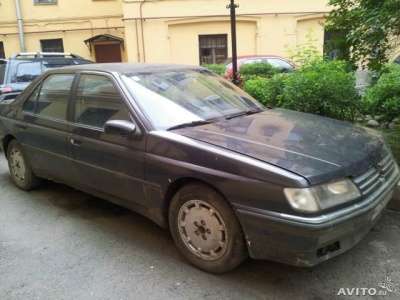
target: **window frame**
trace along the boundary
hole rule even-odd
[[[33,3],[35,5],[56,5],[58,4],[58,0],[53,0],[50,2],[40,2],[40,0],[34,0]]]
[[[59,73],[51,73],[46,76],[39,81],[29,92],[22,102],[21,109],[23,115],[29,115],[41,120],[45,120],[63,124],[70,123],[70,114],[71,104],[74,87],[76,83],[77,79],[77,74],[69,72],[61,72]],[[44,83],[49,77],[58,75],[70,75],[74,77],[69,91],[69,95],[67,101],[66,118],[63,120],[46,116],[41,115],[37,113],[37,105],[42,88]],[[35,92],[38,88],[38,94],[35,100],[34,107],[34,111],[32,112],[24,110],[24,106]]]
[[[63,38],[53,38],[51,39],[41,39],[40,42],[40,47],[42,52],[47,53],[65,53],[64,42]],[[45,42],[49,42],[50,41],[61,41],[61,50],[63,51],[45,51],[43,45]]]
[[[0,41],[0,59],[5,59],[6,57],[5,50],[4,41]]]
[[[198,42],[199,60],[199,65],[203,65],[202,60],[201,50],[203,49],[201,43],[202,38],[224,38],[226,41],[226,47],[224,48],[225,52],[225,56],[224,60],[225,62],[227,58],[228,59],[229,46],[228,45],[229,41],[229,37],[228,34],[224,33],[220,34],[199,34],[198,37]],[[219,63],[215,61],[216,65],[217,64]],[[210,63],[213,64],[213,63],[214,62]],[[214,48],[209,48],[212,49]]]
[[[117,92],[119,93],[122,104],[128,110],[129,120],[131,122],[137,126],[141,123],[137,121],[136,113],[132,110],[126,97],[123,91],[114,76],[111,75],[111,74],[99,71],[83,71],[76,74],[76,76],[72,90],[71,94],[71,98],[69,112],[69,121],[74,127],[92,130],[102,133],[104,133],[104,127],[102,128],[84,124],[76,122],[75,118],[76,110],[76,104],[78,96],[78,89],[81,77],[82,76],[89,75],[98,76],[102,76],[110,80]]]

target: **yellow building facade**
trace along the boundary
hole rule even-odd
[[[59,46],[62,41],[63,51],[70,52],[81,56],[95,60],[94,45],[85,42],[85,40],[101,35],[107,34],[117,38],[125,39],[125,34],[122,10],[122,2],[118,0],[58,0],[54,1],[48,0],[42,1],[38,0],[20,0],[21,12],[23,20],[24,36],[26,48],[25,52],[36,52],[47,49],[42,49],[46,44],[55,47]],[[21,51],[19,40],[17,22],[15,0],[0,0],[0,43],[2,42],[5,56],[8,57]],[[126,52],[123,44],[120,44],[122,60],[126,60]],[[111,41],[99,41],[99,43],[117,43],[119,40]]]
[[[20,0],[26,52],[47,51],[61,51],[70,52],[97,61],[127,61],[132,62],[196,64],[220,62],[231,56],[231,41],[228,0]],[[238,55],[275,55],[287,57],[290,51],[311,41],[318,50],[322,53],[324,42],[324,20],[329,11],[328,0],[235,0],[239,5],[237,15]],[[2,46],[6,57],[21,51],[16,13],[15,0],[0,0],[0,56]]]
[[[147,62],[177,62],[185,64],[198,64],[202,62],[212,63],[216,61],[206,57],[211,47],[221,47],[227,45],[226,56],[231,57],[231,41],[229,12],[227,8],[228,0],[192,0],[144,1],[124,0],[123,9],[126,38],[126,46],[129,60]],[[324,16],[330,11],[326,0],[309,0],[305,1],[291,0],[237,0],[239,7],[237,11],[237,21],[238,55],[277,55],[286,57],[289,50],[307,42],[307,36],[311,34],[316,47],[322,52],[324,37]],[[220,52],[222,57],[222,48]]]

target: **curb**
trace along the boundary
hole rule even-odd
[[[388,209],[394,210],[396,211],[400,211],[400,186],[399,184],[395,190],[393,199],[391,201],[388,205]]]

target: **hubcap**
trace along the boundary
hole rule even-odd
[[[26,171],[24,159],[21,152],[17,149],[12,149],[9,156],[11,171],[11,172],[15,179],[16,179],[22,183],[25,179],[25,169]]]
[[[191,252],[197,256],[205,260],[216,260],[223,256],[227,248],[228,236],[227,230],[224,222],[218,211],[211,205],[201,200],[192,200],[185,203],[180,209],[178,215],[178,225],[181,238],[184,243]]]

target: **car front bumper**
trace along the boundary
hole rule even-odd
[[[369,198],[343,210],[317,217],[299,217],[254,209],[237,205],[235,208],[246,237],[250,256],[255,259],[266,259],[303,267],[311,267],[347,251],[357,244],[371,229],[375,225],[391,198],[395,187],[400,178],[398,173],[382,189]]]

